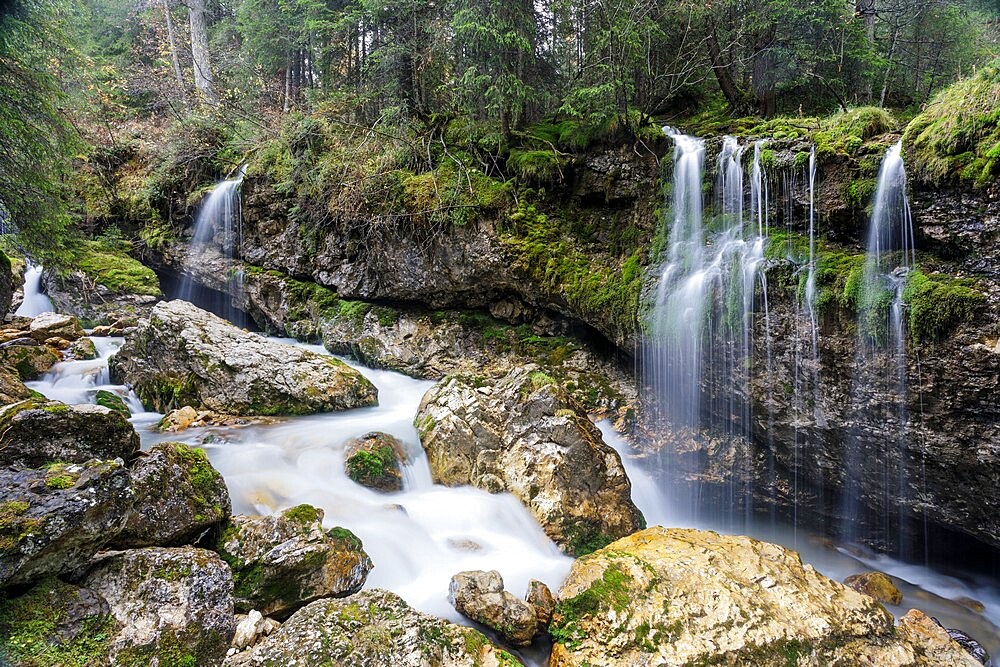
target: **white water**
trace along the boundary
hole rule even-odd
[[[14,315],[29,317],[33,317],[45,312],[51,312],[55,309],[50,299],[42,290],[43,266],[28,262],[24,275],[23,300]]]

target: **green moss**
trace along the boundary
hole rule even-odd
[[[862,178],[851,181],[845,186],[844,197],[845,202],[855,209],[862,210],[867,208],[872,201],[878,184],[874,178]]]
[[[173,458],[179,463],[191,486],[192,490],[190,497],[195,514],[194,519],[200,522],[224,519],[225,509],[217,502],[213,501],[219,497],[219,491],[225,484],[221,476],[210,463],[204,450],[181,443],[167,443],[173,450]]]
[[[45,480],[46,486],[51,489],[61,490],[73,487],[79,479],[79,474],[64,472],[57,474],[47,474]]]
[[[976,75],[958,82],[938,93],[921,114],[915,117],[906,128],[903,139],[906,150],[908,171],[919,180],[936,185],[961,184],[982,188],[992,184],[1000,173],[1000,108],[997,101],[1000,90],[1000,59],[980,69]]]
[[[507,164],[511,171],[524,181],[536,183],[550,183],[562,180],[563,174],[562,170],[567,161],[563,155],[553,150],[512,149],[507,160]]]
[[[285,510],[281,513],[284,517],[308,527],[315,523],[320,522],[320,514],[318,509],[311,505],[305,504],[301,504]]]
[[[347,550],[359,551],[363,549],[362,541],[351,531],[342,527],[335,527],[327,531],[327,535],[335,541],[339,543]]]
[[[941,274],[926,274],[917,268],[910,271],[902,297],[909,310],[908,322],[911,338],[914,343],[929,342],[943,338],[960,323],[967,320],[985,303],[987,297],[975,288],[976,280],[966,278],[955,278]]]
[[[83,241],[72,257],[70,266],[58,267],[62,269],[78,268],[94,281],[117,293],[157,296],[162,295],[156,274],[150,269],[120,250],[109,246],[99,241]]]
[[[612,562],[604,571],[601,578],[594,580],[588,589],[573,597],[558,602],[549,629],[553,641],[564,644],[572,650],[586,637],[581,622],[587,617],[605,613],[610,610],[617,612],[625,611],[630,605],[632,597],[630,586],[634,579],[616,563]]]
[[[0,502],[0,552],[11,550],[22,541],[40,530],[45,522],[45,518],[30,518],[23,516],[30,509],[30,505],[27,501],[13,500]]]
[[[79,598],[76,588],[53,579],[46,579],[23,595],[0,603],[0,663],[5,659],[22,667],[86,667],[107,664],[109,642],[119,627],[110,614],[93,613],[79,617],[80,611],[74,604]],[[77,631],[71,635],[65,632],[74,625]]]
[[[152,573],[153,577],[163,580],[173,582],[189,577],[192,572],[191,568],[188,564],[169,561],[162,566],[156,569]]]
[[[360,449],[347,459],[346,464],[348,476],[357,483],[368,486],[375,480],[382,478],[389,472],[396,468],[395,453],[390,445],[382,445],[368,449]]]
[[[129,418],[131,414],[123,399],[115,393],[105,390],[98,390],[95,396],[95,400],[96,404],[110,409],[123,415],[124,417]]]

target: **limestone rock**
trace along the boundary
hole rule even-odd
[[[196,410],[190,406],[185,406],[168,412],[158,423],[155,428],[161,432],[180,432],[190,428],[197,428],[209,426],[219,426],[230,427],[243,426],[251,424],[266,424],[277,423],[281,419],[273,417],[228,415],[221,414],[208,410]]]
[[[942,662],[934,655],[944,655],[925,637],[926,623],[917,633],[904,623],[895,629],[892,616],[874,599],[820,575],[789,549],[740,536],[723,536],[707,531],[654,527],[624,538],[589,556],[577,560],[562,587],[550,629],[555,642],[549,667],[591,666],[596,667],[631,664],[738,664],[759,667],[873,664],[882,667],[968,665],[964,662]]]
[[[407,457],[403,443],[389,434],[378,432],[371,432],[348,442],[345,448],[345,466],[347,475],[358,484],[380,491],[387,492],[400,491],[404,487],[401,468]]]
[[[246,612],[255,609],[266,615],[282,618],[316,599],[351,595],[362,588],[372,564],[361,543],[351,532],[341,528],[324,531],[321,524],[323,516],[322,510],[306,505],[299,505],[276,515],[254,517],[239,515],[233,516],[218,542],[217,549],[232,567],[234,577],[237,611]]]
[[[27,399],[32,396],[32,391],[26,387],[16,372],[2,366],[0,366],[0,405],[7,405]]]
[[[873,571],[848,576],[842,583],[862,593],[869,595],[882,603],[897,606],[902,603],[903,595],[888,576],[881,572]]]
[[[343,599],[326,599],[315,602],[298,611],[275,632],[248,651],[231,656],[224,663],[226,667],[310,667],[327,664],[334,665],[412,667],[493,667],[522,665],[515,657],[490,643],[486,637],[476,630],[447,622],[412,609],[398,596],[390,592],[376,589],[362,592]]]
[[[469,571],[459,573],[453,576],[449,586],[448,601],[463,615],[494,630],[506,641],[515,647],[524,647],[530,645],[536,633],[537,625],[536,613],[533,606],[504,590],[503,577],[496,571]]]
[[[528,508],[548,535],[569,555],[582,555],[643,527],[643,518],[631,500],[631,486],[617,453],[602,441],[600,432],[579,406],[552,379],[533,366],[525,366],[496,381],[470,376],[448,376],[423,397],[415,422],[435,481],[450,486],[470,484],[492,492],[510,492]]]
[[[55,337],[64,339],[68,341],[74,341],[86,335],[77,318],[67,315],[55,313],[43,313],[33,319],[28,330],[31,337],[40,342]]]
[[[46,470],[24,470],[0,467],[0,488],[4,488],[4,498],[0,503],[0,588],[34,581],[47,575],[63,573],[86,563],[93,554],[110,542],[123,527],[132,508],[134,496],[128,471],[117,462],[101,462],[96,460],[80,465],[59,465]]]
[[[305,414],[374,405],[377,401],[377,390],[367,379],[335,358],[318,354],[290,345],[270,341],[259,335],[242,330],[182,300],[159,303],[128,337],[126,343],[110,362],[114,377],[132,385],[144,403],[162,411],[186,405],[229,414],[265,415],[286,414]]]
[[[96,346],[91,338],[86,336],[78,339],[70,344],[68,350],[68,355],[72,358],[78,360],[89,360],[97,358],[97,351]]]
[[[553,595],[547,585],[542,582],[533,579],[529,581],[529,586],[524,599],[534,608],[539,632],[545,632],[549,626],[556,603]]]
[[[232,641],[232,646],[237,650],[244,650],[258,643],[263,638],[271,634],[280,627],[280,623],[270,618],[265,618],[258,610],[251,610],[247,615],[238,614],[236,618],[237,622],[235,634]]]
[[[171,546],[191,543],[208,530],[226,520],[231,512],[231,501],[225,482],[208,460],[203,450],[181,443],[170,442],[157,444],[133,466],[132,477],[136,496],[135,509],[115,543],[126,547],[159,546]]]
[[[235,631],[232,577],[228,566],[214,553],[205,549],[185,548],[151,548],[112,553],[99,561],[81,583],[88,588],[98,591],[107,601],[112,615],[122,626],[110,643],[111,664],[141,664],[214,666],[221,663]]]
[[[35,380],[48,371],[61,360],[60,355],[54,350],[46,346],[38,344],[34,339],[28,338],[27,340],[18,338],[7,343],[0,344],[0,365],[17,372],[22,380]]]
[[[974,667],[985,663],[988,657],[983,650],[982,660],[967,650],[944,628],[937,622],[920,611],[914,609],[901,617],[898,624],[900,636],[919,647],[919,655],[925,660],[923,664],[962,667]]]
[[[131,412],[122,397],[116,393],[106,390],[98,390],[95,395],[95,400],[96,404],[117,412],[127,419],[131,416]]]
[[[139,450],[139,437],[130,422],[120,413],[98,405],[70,405],[42,399],[30,399],[0,409],[0,464],[39,467],[53,461],[82,463],[95,458],[132,460]]]

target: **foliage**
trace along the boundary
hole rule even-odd
[[[103,285],[115,293],[161,296],[158,278],[152,270],[129,256],[119,248],[113,247],[102,241],[80,241],[77,249],[73,252],[63,268],[76,267],[97,283]]]
[[[910,334],[914,343],[935,341],[942,338],[960,323],[970,318],[986,301],[985,295],[976,289],[976,280],[967,278],[955,278],[939,273],[926,274],[919,269],[913,269],[909,273],[902,297],[909,310],[908,321]]]

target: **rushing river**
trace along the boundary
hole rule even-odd
[[[144,411],[140,402],[124,387],[110,384],[106,361],[122,344],[121,338],[95,338],[99,359],[63,362],[30,387],[49,397],[69,403],[91,403],[98,388],[114,391],[126,399],[145,449],[160,441],[177,440],[202,446],[227,482],[235,513],[268,513],[306,502],[325,509],[325,526],[343,526],[357,533],[375,565],[365,586],[394,590],[417,609],[466,624],[445,599],[450,577],[461,570],[498,569],[508,589],[517,595],[524,593],[531,578],[542,580],[556,591],[573,563],[548,539],[526,509],[510,494],[494,495],[470,487],[452,488],[432,484],[429,468],[412,422],[423,394],[433,384],[392,372],[367,368],[345,359],[378,387],[380,406],[290,419],[271,425],[200,428],[165,434],[152,430],[162,415]],[[795,536],[763,526],[752,535],[795,548],[816,569],[837,580],[874,567],[902,579],[903,605],[889,609],[899,616],[913,606],[977,638],[994,654],[1000,654],[1000,586],[968,576],[940,572],[883,558],[862,559],[799,530]],[[397,436],[405,445],[411,460],[405,471],[405,490],[382,495],[352,482],[343,471],[345,442],[373,430]],[[633,486],[633,499],[651,525],[680,525],[656,482],[634,459],[627,443],[605,421],[599,425],[606,441],[621,454]],[[985,604],[984,614],[977,614],[952,601],[965,597]],[[305,345],[286,339],[276,339],[328,355],[321,346]],[[543,655],[524,655],[530,664],[542,662]]]

